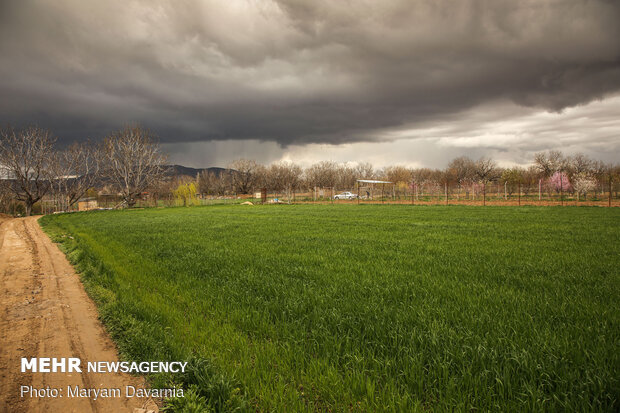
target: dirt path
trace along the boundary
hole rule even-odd
[[[124,397],[125,386],[143,387],[143,379],[123,374],[101,373],[88,373],[84,367],[81,373],[21,373],[21,357],[79,357],[83,366],[89,361],[117,361],[116,349],[98,320],[95,306],[86,294],[78,277],[64,255],[41,230],[35,218],[31,218],[0,220],[0,412],[130,412],[147,406],[147,401],[141,399]],[[120,388],[123,395],[119,398],[73,398],[67,396],[66,389],[68,385],[89,388]],[[48,387],[62,389],[63,398],[34,398],[27,395],[21,398],[20,389],[21,385],[32,386],[37,389]],[[157,409],[148,401],[148,409]]]

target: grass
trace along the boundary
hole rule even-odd
[[[413,207],[406,205],[281,205],[273,206],[224,206],[96,212],[47,216],[39,220],[46,231],[63,246],[79,271],[123,357],[130,360],[191,359],[191,373],[178,377],[153,376],[154,385],[176,382],[190,389],[186,399],[172,401],[169,407],[180,411],[352,411],[617,411],[620,407],[620,209],[577,207]]]

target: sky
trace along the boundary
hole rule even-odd
[[[80,140],[97,140],[129,124],[140,124],[154,133],[173,163],[196,167],[225,166],[241,156],[265,163],[288,159],[306,166],[316,161],[371,162],[379,167],[390,165],[444,167],[454,156],[493,157],[502,165],[527,165],[535,152],[558,149],[568,154],[582,152],[607,162],[620,162],[620,2],[612,0],[357,0],[258,0],[196,1],[110,0],[102,2],[75,0],[0,0],[0,124],[20,127],[33,124],[52,130],[61,145]]]

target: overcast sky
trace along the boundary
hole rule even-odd
[[[265,163],[282,159],[308,164],[318,160],[369,161],[379,166],[390,164],[442,167],[455,155],[492,156],[503,164],[527,164],[537,150],[560,149],[568,153],[580,151],[606,161],[620,161],[620,2],[612,0],[439,0],[417,1],[410,0],[154,1],[108,0],[0,1],[0,123],[20,126],[34,123],[52,130],[62,143],[89,138],[98,139],[128,123],[139,123],[155,132],[174,162],[190,166],[223,166],[242,155]]]

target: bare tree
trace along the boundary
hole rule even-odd
[[[352,167],[346,164],[342,164],[337,166],[336,173],[337,177],[335,186],[341,189],[347,189],[349,190],[354,188],[356,184],[357,177],[355,168]]]
[[[211,171],[205,170],[198,174],[197,179],[198,192],[203,195],[215,195],[216,193],[217,181],[218,177],[216,173]]]
[[[124,203],[129,207],[133,207],[144,191],[158,182],[163,177],[165,157],[160,151],[159,145],[154,142],[153,134],[138,126],[128,127],[107,137],[103,144],[105,166],[104,175],[121,193]]]
[[[575,175],[592,174],[595,162],[587,156],[581,153],[578,153],[572,156],[571,156],[566,159],[566,164],[569,174],[570,179]]]
[[[49,131],[35,127],[29,127],[19,131],[9,128],[2,131],[0,137],[0,165],[4,170],[6,177],[2,182],[6,190],[12,192],[16,200],[24,202],[27,216],[31,215],[33,205],[50,191],[52,174],[50,169],[51,157],[55,140],[51,136]]]
[[[301,184],[302,168],[295,164],[288,162],[279,162],[271,165],[268,172],[271,190],[279,191],[283,191],[287,194],[288,201],[290,204],[292,192],[298,188]]]
[[[412,177],[413,181],[418,188],[421,193],[425,192],[424,191],[425,187],[432,186],[433,176],[433,171],[428,168],[417,168],[412,171]]]
[[[357,180],[358,179],[373,179],[377,176],[376,175],[373,165],[368,162],[362,162],[364,163],[359,163],[355,168],[355,172]]]
[[[601,188],[607,187],[609,193],[608,204],[610,207],[612,203],[613,183],[620,181],[620,165],[611,163],[607,164],[600,162],[597,166],[597,174],[601,174],[597,178],[601,184]],[[617,188],[616,190],[616,198],[618,195]],[[618,186],[616,185],[616,189]],[[600,192],[604,192],[603,190]]]
[[[3,185],[5,178],[3,174],[2,176],[3,171],[0,171],[0,213],[8,213],[11,204],[13,200],[12,192],[8,189],[8,185]]]
[[[547,153],[541,152],[535,154],[534,159],[534,163],[537,167],[541,174],[545,178],[549,178],[555,173],[563,170],[566,162],[563,154],[559,151],[550,151]]]
[[[407,184],[411,182],[412,174],[411,170],[403,166],[390,166],[385,168],[383,172],[385,177],[388,181],[394,182],[396,184],[403,183]]]
[[[475,162],[475,167],[474,172],[477,179],[482,185],[483,189],[483,205],[486,205],[486,187],[487,183],[498,177],[497,176],[497,165],[492,159],[483,157]]]
[[[403,166],[389,166],[384,169],[383,173],[387,181],[390,181],[394,183],[393,187],[399,198],[404,191],[406,196],[406,189],[410,186],[412,179],[412,172],[410,169]]]
[[[338,171],[338,166],[335,162],[329,161],[323,161],[315,164],[306,169],[306,178],[310,186],[321,187],[333,187],[336,185],[338,176],[337,169]]]
[[[535,188],[538,183],[539,177],[539,170],[535,165],[531,165],[531,166],[524,170],[522,174],[522,185],[523,183],[522,190],[524,195],[528,195],[532,188]]]
[[[251,193],[256,186],[257,172],[259,165],[253,160],[243,159],[239,159],[232,162],[228,167],[233,170],[232,178],[234,190],[238,193],[245,194]]]
[[[460,196],[461,188],[468,183],[471,182],[474,174],[475,165],[474,161],[469,158],[470,157],[462,156],[454,159],[448,164],[448,169],[453,181],[457,183],[458,189],[459,189],[457,197]]]
[[[98,148],[90,144],[80,143],[76,143],[66,149],[55,154],[52,169],[54,173],[54,177],[52,183],[52,192],[57,195],[64,208],[68,208],[75,204],[90,189],[94,186],[99,177],[101,162],[102,151]]]
[[[525,172],[523,168],[519,167],[515,167],[513,168],[508,168],[503,170],[501,174],[501,181],[504,183],[506,192],[510,196],[514,193],[523,181],[523,176]]]

